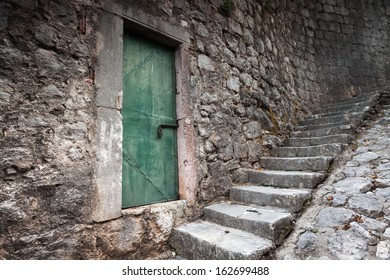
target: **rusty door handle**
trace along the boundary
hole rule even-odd
[[[163,123],[159,125],[157,129],[157,135],[159,139],[161,138],[163,134],[162,129],[167,128],[173,129],[177,129],[179,127],[178,123],[174,124],[167,124]]]

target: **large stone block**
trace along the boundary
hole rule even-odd
[[[357,213],[349,209],[331,207],[327,207],[327,208],[322,209],[319,213],[316,218],[316,223],[315,227],[317,228],[328,227],[340,227],[348,223]]]
[[[243,125],[243,133],[246,138],[246,139],[250,139],[250,140],[258,138],[262,135],[262,132],[260,123],[254,121],[247,124]]]
[[[295,189],[286,189],[269,187],[255,186],[239,186],[231,189],[230,194],[231,200],[247,204],[254,204],[262,206],[269,206],[276,207],[290,211],[296,213],[302,210],[304,203],[311,197],[311,193],[309,190]]]
[[[357,113],[353,113],[343,114],[335,116],[323,117],[317,118],[305,119],[304,121],[300,122],[300,125],[321,125],[333,123],[339,123],[348,121],[352,122],[362,118],[363,114],[359,112]]]
[[[96,143],[96,152],[95,175],[94,173],[96,190],[95,197],[95,202],[93,214],[94,220],[99,222],[115,218],[121,216],[122,190],[121,186],[122,176],[122,118],[119,112],[114,109],[100,108],[97,110]]]
[[[96,102],[97,106],[117,109],[121,109],[122,93],[122,70],[123,48],[123,24],[122,19],[107,13],[103,12],[100,19],[98,47],[98,51],[96,73],[96,80],[95,82],[97,91],[96,94]]]
[[[286,158],[275,158],[261,158],[260,163],[263,169],[274,170],[298,171],[326,171],[331,163],[332,159],[331,157],[308,157]]]
[[[206,259],[229,260],[259,260],[262,256],[273,248],[271,241],[243,231],[228,227],[224,227],[216,224],[204,221],[197,221],[192,223],[186,224],[176,228],[173,232],[170,243],[176,250],[179,255],[188,259]]]
[[[226,226],[231,227],[249,232],[271,240],[276,244],[279,245],[290,231],[292,227],[292,214],[265,209],[252,205],[253,206],[248,206],[236,204],[221,203],[209,206],[204,209],[204,214],[207,220]]]
[[[302,138],[311,137],[324,137],[337,134],[354,134],[356,130],[355,126],[351,125],[339,125],[329,128],[323,128],[311,130],[303,131],[299,131],[291,132],[290,135],[292,137],[304,137]]]
[[[325,175],[321,173],[308,172],[292,171],[273,171],[275,170],[267,171],[268,170],[260,171],[254,171],[248,170],[249,176],[249,183],[261,185],[266,186],[287,187],[296,188],[315,188],[325,177]]]
[[[351,197],[348,202],[350,208],[360,214],[362,214],[373,218],[377,218],[381,216],[383,208],[382,203],[377,197],[371,194],[357,194]]]
[[[12,166],[16,166],[19,169],[23,170],[27,170],[31,168],[34,164],[34,158],[32,153],[29,149],[20,147],[16,148],[4,148],[0,150],[0,169],[4,169]]]
[[[321,137],[300,138],[294,137],[290,138],[288,141],[288,145],[291,146],[295,147],[312,146],[330,144],[347,144],[352,141],[353,137],[352,135],[348,134],[339,134],[337,135],[333,135]]]
[[[272,150],[272,154],[279,157],[311,157],[328,156],[333,157],[337,155],[342,152],[346,145],[335,143],[337,144],[328,144],[312,146],[302,147],[277,147],[276,149]]]

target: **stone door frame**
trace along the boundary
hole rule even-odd
[[[110,3],[102,9],[98,34],[96,76],[95,80],[96,88],[96,104],[97,110],[96,129],[93,141],[96,157],[94,164],[93,221],[101,222],[121,217],[124,211],[121,207],[122,201],[122,121],[121,112],[123,87],[122,82],[123,32],[125,28],[137,32],[158,42],[175,48],[176,88],[176,110],[179,127],[177,131],[179,191],[179,200],[185,200],[189,206],[195,202],[197,191],[197,184],[195,150],[195,134],[190,106],[189,91],[189,66],[190,60],[188,50],[190,39],[189,33],[179,27],[170,24],[156,17],[147,14],[141,11],[122,6],[118,4]]]

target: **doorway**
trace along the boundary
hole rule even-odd
[[[169,201],[178,199],[177,135],[175,77],[175,50],[146,38],[125,31],[123,38],[123,94],[122,117],[123,129],[122,190],[122,208],[137,206]]]

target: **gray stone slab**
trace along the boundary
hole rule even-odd
[[[332,157],[291,157],[289,158],[272,157],[268,158],[263,158],[259,161],[262,168],[272,170],[298,171],[326,171],[329,167],[329,166],[333,159]]]
[[[353,122],[363,117],[363,113],[359,112],[357,113],[349,113],[340,115],[323,117],[317,118],[312,118],[306,119],[299,123],[299,125],[305,126],[312,125],[316,125],[333,124],[347,122]]]
[[[386,229],[383,235],[383,239],[385,240],[389,240],[390,242],[390,227]]]
[[[377,247],[376,256],[378,258],[384,260],[390,260],[390,241],[388,240],[383,240],[385,241],[380,241]]]
[[[24,148],[20,147],[14,148],[2,147],[2,149],[0,149],[0,169],[3,169],[14,166],[15,167],[22,170],[27,170],[34,166],[34,157],[32,151],[29,149]]]
[[[206,219],[212,222],[242,230],[252,233],[271,240],[277,245],[281,244],[286,236],[291,231],[293,219],[291,213],[280,212],[261,208],[261,207],[253,205],[250,206],[231,203],[220,203],[218,204],[214,204],[205,208],[204,213]]]
[[[315,250],[317,248],[319,239],[318,235],[312,232],[308,231],[307,231],[302,234],[299,237],[297,244],[297,246],[301,251],[306,252],[311,252]]]
[[[332,106],[323,108],[315,111],[314,110],[313,114],[317,114],[333,112],[341,112],[357,108],[362,109],[367,106],[371,106],[372,102],[370,101],[365,100],[363,101],[350,103],[344,104],[336,104]]]
[[[318,129],[306,131],[298,131],[290,132],[290,137],[301,137],[305,138],[310,137],[319,137],[332,135],[339,134],[353,134],[357,131],[353,125],[343,125],[339,126],[330,128]]]
[[[377,197],[381,198],[385,201],[390,201],[390,187],[386,187],[388,188],[380,188],[376,189],[375,193]]]
[[[198,221],[186,224],[174,229],[170,242],[171,246],[176,250],[177,254],[187,259],[203,259],[232,260],[257,260],[272,249],[273,245],[271,241],[247,232],[205,221]]]
[[[335,192],[345,194],[350,196],[354,194],[363,193],[369,191],[373,185],[372,185],[371,181],[365,178],[357,177],[348,177],[346,178],[341,180],[333,184],[332,186]]]
[[[340,126],[351,125],[355,127],[357,127],[361,121],[361,119],[357,119],[355,120],[351,120],[338,122],[319,124],[302,125],[296,126],[294,127],[294,131],[306,131],[323,129],[339,127]]]
[[[341,153],[347,145],[341,144],[326,144],[322,145],[313,146],[299,147],[278,147],[270,152],[275,156],[280,157],[312,157],[325,156],[329,156],[333,157]]]
[[[386,162],[388,163],[382,163],[377,166],[376,171],[377,172],[390,172],[390,162]]]
[[[370,103],[374,101],[378,98],[379,95],[377,94],[371,94],[367,95],[366,94],[359,96],[355,97],[332,104],[330,104],[323,107],[326,108],[332,108],[337,106],[341,106],[357,104],[357,103],[366,102]]]
[[[272,186],[290,188],[315,188],[325,177],[325,175],[321,173],[310,172],[288,171],[260,171],[248,170],[249,183],[261,185],[266,186]]]
[[[342,174],[347,177],[365,177],[371,174],[372,174],[373,170],[372,169],[365,166],[353,166],[351,167],[346,167],[342,170]]]
[[[23,212],[21,208],[19,208],[15,202],[11,201],[5,201],[1,203],[0,204],[0,216],[2,220],[2,222],[22,222],[25,217],[26,217],[26,213]]]
[[[135,9],[131,7],[126,7],[128,8],[122,10],[122,13],[126,20],[127,20],[133,24],[137,25],[139,29],[146,33],[151,33],[156,36],[164,36],[168,37],[170,42],[165,42],[168,43],[173,44],[173,46],[177,46],[178,43],[190,43],[190,34],[183,28],[179,26],[173,25],[169,22],[162,19],[158,17],[152,16],[143,12],[143,11],[139,9]],[[162,33],[164,35],[158,35]]]
[[[99,31],[101,40],[99,41],[96,68],[96,78],[95,82],[96,88],[96,105],[98,106],[115,109],[121,109],[122,95],[122,71],[123,49],[122,43],[123,31],[123,22],[122,18],[114,16],[111,14],[103,12],[99,22]]]
[[[356,155],[352,159],[352,160],[360,163],[367,163],[377,159],[380,158],[380,155],[376,153],[372,152],[367,152]]]
[[[368,216],[368,217],[377,218],[382,214],[382,210],[383,208],[382,203],[375,195],[371,194],[356,194],[349,199],[348,203],[350,208],[360,214]]]
[[[335,207],[327,207],[322,209],[319,213],[316,218],[316,222],[315,227],[318,228],[331,227],[329,228],[339,227],[344,225],[350,221],[355,215],[358,215],[353,211],[348,209]]]
[[[98,108],[97,112],[96,129],[96,152],[95,175],[95,181],[96,195],[94,201],[95,202],[93,216],[94,221],[99,222],[121,217],[122,191],[121,185],[122,177],[122,119],[119,111],[114,109]]]
[[[345,195],[341,194],[327,193],[329,194],[324,195],[323,200],[324,203],[326,204],[330,204],[335,207],[347,205],[346,204],[349,197]]]
[[[363,222],[361,225],[363,227],[370,232],[376,232],[380,234],[381,234],[385,231],[388,226],[386,223],[382,222],[372,218],[370,218],[366,216],[362,216],[361,218]]]
[[[355,235],[353,231],[345,231],[341,230],[343,231],[338,231],[331,235],[328,239],[328,244],[330,253],[338,260],[362,260],[367,254],[368,248],[368,244],[367,239],[359,235]]]
[[[305,119],[312,119],[325,117],[340,116],[345,114],[354,113],[366,113],[370,111],[371,107],[372,106],[357,106],[349,109],[345,109],[341,111],[338,110],[334,111],[327,112],[321,113],[314,113],[311,115],[305,117]]]
[[[230,191],[230,196],[231,200],[244,203],[252,204],[256,204],[262,206],[271,206],[276,207],[283,208],[289,211],[296,213],[302,210],[304,203],[309,200],[311,196],[311,190],[291,189],[285,189],[269,187],[255,186],[239,186],[233,187]]]
[[[298,146],[311,146],[327,144],[340,144],[349,143],[353,140],[353,136],[349,134],[341,134],[337,135],[333,135],[322,137],[297,138],[291,137],[288,141],[288,145],[297,147]]]
[[[379,90],[374,90],[367,92],[361,93],[358,95],[354,97],[350,97],[350,98],[342,101],[339,103],[353,103],[357,101],[362,101],[366,100],[372,102],[377,101],[381,95],[383,91],[383,89]]]

